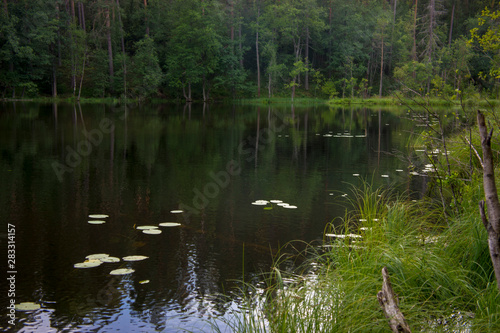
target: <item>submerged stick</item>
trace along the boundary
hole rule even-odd
[[[396,333],[401,332],[407,333],[411,333],[411,330],[397,304],[396,298],[394,294],[388,273],[387,268],[383,266],[382,271],[383,281],[382,290],[377,293],[377,297],[387,319],[389,319],[389,324],[392,331]]]

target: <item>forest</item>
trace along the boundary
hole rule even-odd
[[[77,98],[155,98],[192,101],[287,96],[326,98],[340,97],[361,98],[410,94],[456,98],[463,92],[496,99],[498,92],[499,13],[495,9],[499,4],[488,0],[223,0],[2,0],[0,20],[0,90],[2,98],[62,97]]]

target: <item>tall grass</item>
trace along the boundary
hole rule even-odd
[[[344,223],[341,227],[330,225],[324,233],[338,236],[325,236],[324,247],[311,247],[307,250],[314,253],[306,264],[310,269],[308,274],[298,274],[282,269],[284,257],[278,259],[274,268],[268,275],[267,286],[254,293],[254,298],[249,298],[247,302],[254,304],[244,314],[233,318],[233,329],[239,332],[388,332],[389,327],[375,296],[382,286],[381,270],[384,266],[388,268],[394,290],[398,297],[400,308],[414,332],[500,332],[500,297],[494,282],[487,246],[487,238],[479,218],[473,214],[460,216],[451,220],[449,225],[441,223],[441,212],[426,202],[411,202],[407,197],[372,187],[366,183],[359,189],[353,188],[350,213],[343,218]],[[474,200],[480,191],[473,191],[465,194],[467,200]],[[363,236],[358,239],[354,234]]]

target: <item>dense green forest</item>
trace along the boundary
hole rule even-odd
[[[0,90],[3,98],[19,98],[36,96],[157,98],[196,100],[277,96],[340,97],[363,97],[413,93],[450,97],[457,96],[462,91],[489,97],[498,97],[498,18],[495,1],[487,0],[247,0],[3,0],[1,5],[0,28]]]

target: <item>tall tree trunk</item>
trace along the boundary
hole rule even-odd
[[[306,67],[305,78],[305,83],[304,83],[306,92],[308,90],[309,90],[309,48],[309,29],[310,28],[306,27],[306,36],[305,55],[305,63]]]
[[[500,292],[500,205],[495,181],[493,157],[491,147],[492,129],[488,132],[484,116],[479,110],[477,113],[477,120],[481,139],[481,143],[483,154],[483,179],[484,191],[487,207],[487,217],[484,208],[485,202],[481,200],[480,207],[480,212],[483,223],[488,233],[488,241],[490,254],[497,282],[497,286]]]
[[[55,98],[57,97],[57,76],[56,69],[56,65],[54,62],[53,66],[52,77],[53,75],[52,86],[52,97]]]
[[[244,66],[243,61],[243,56],[242,39],[242,25],[243,24],[239,23],[239,30],[238,34],[239,40],[239,60],[241,69],[243,69]]]
[[[384,60],[384,36],[383,31],[382,29],[382,33],[381,50],[381,57],[380,72],[380,76],[379,93],[379,97],[382,97],[383,81]]]
[[[450,25],[449,35],[448,46],[451,46],[452,37],[453,31],[454,19],[455,7],[455,3],[454,1],[452,8],[451,20]]]
[[[260,9],[258,9],[257,23],[256,40],[256,52],[257,72],[257,97],[260,97],[261,77],[260,68],[259,43],[259,30],[258,21]]]
[[[81,26],[84,31],[86,31],[85,14],[84,5],[81,1],[80,6],[81,4]]]
[[[146,35],[149,36],[150,32],[149,23],[148,19],[147,0],[144,0],[144,4],[145,18],[146,31]]]
[[[396,16],[397,0],[394,0],[393,15],[393,20],[391,36],[391,40],[389,54],[388,67],[389,71],[391,70],[392,66],[393,51],[394,37],[395,24],[396,20]]]
[[[84,55],[83,58],[82,71],[80,81],[79,90],[78,94],[77,101],[80,101],[82,87],[84,76],[85,66],[87,50],[85,49]]]
[[[112,44],[111,35],[111,30],[110,17],[109,6],[105,8],[105,15],[106,29],[107,37],[108,57],[109,73],[111,90],[113,90],[113,79],[114,75],[113,58]]]
[[[124,39],[123,24],[121,18],[121,13],[119,0],[116,0],[117,9],[119,22],[120,26],[120,30],[121,36],[120,35],[121,41],[121,45],[123,57],[123,74],[124,94],[125,99],[127,96],[127,75],[126,56]]]
[[[414,5],[414,13],[413,32],[413,42],[412,55],[412,59],[413,61],[417,61],[416,37],[417,16],[417,14],[418,0],[415,0]],[[415,73],[412,74],[415,76]]]
[[[271,98],[271,89],[272,77],[270,73],[268,75],[268,97]]]

